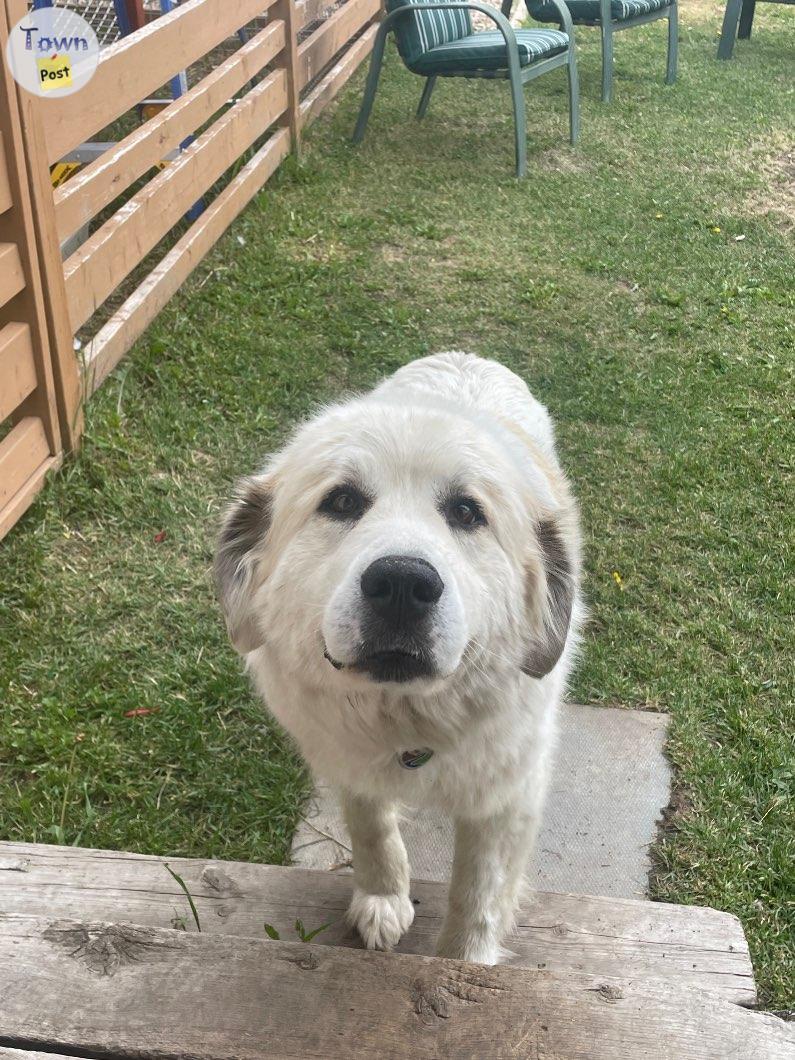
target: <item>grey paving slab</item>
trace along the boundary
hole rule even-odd
[[[670,795],[670,766],[664,753],[667,719],[663,714],[567,704],[562,709],[558,755],[536,854],[528,872],[528,881],[539,890],[642,899],[646,894],[650,864],[649,847],[655,838],[657,823]],[[309,868],[346,870],[350,859],[349,840],[337,802],[329,790],[319,787],[292,844],[293,863]],[[401,829],[409,854],[413,878],[447,881],[453,855],[452,824],[446,817],[431,811],[407,811]]]

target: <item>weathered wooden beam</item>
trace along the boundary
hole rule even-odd
[[[12,528],[30,505],[37,494],[42,488],[49,473],[59,469],[63,459],[63,454],[58,454],[43,460],[12,498],[0,510],[0,540]],[[4,469],[0,468],[0,477]]]
[[[183,877],[195,901],[204,934],[263,937],[265,921],[275,927],[283,939],[295,940],[294,922],[300,918],[308,931],[332,922],[315,940],[319,944],[359,947],[342,920],[353,886],[351,876],[275,866],[170,858],[32,844],[0,843],[0,909],[13,913],[116,921],[168,928],[180,921],[193,931],[192,917],[185,896],[163,865],[166,861]],[[559,973],[578,972],[710,990],[733,1003],[753,1004],[756,998],[752,967],[742,928],[735,917],[711,909],[618,899],[537,893],[523,901],[508,947],[517,955],[514,964]],[[446,886],[413,880],[411,893],[416,903],[415,923],[398,948],[400,953],[432,954],[446,906]]]
[[[13,426],[9,433],[0,442],[0,510],[12,500],[17,492],[22,489],[41,464],[49,460],[51,453],[44,426],[40,418],[33,416],[26,416]]]
[[[25,276],[17,243],[0,243],[0,309],[25,287]]]
[[[36,367],[30,327],[27,323],[12,322],[0,327],[0,422],[6,419],[25,399],[37,386]]]
[[[9,319],[24,320],[30,325],[38,386],[18,414],[39,416],[44,424],[54,462],[60,461],[63,449],[75,449],[82,431],[82,397],[71,328],[68,319],[60,248],[54,221],[52,192],[41,113],[51,101],[38,98],[13,83],[8,69],[0,85],[0,128],[3,132],[11,194],[16,208],[0,218],[0,239],[12,238],[21,248],[27,282]],[[28,14],[28,0],[0,0],[0,39],[6,39],[9,27]],[[31,481],[26,492],[29,499],[38,487]],[[6,225],[17,229],[15,234],[10,233]],[[7,523],[8,512],[1,518]]]
[[[0,129],[0,214],[11,208],[13,202],[10,185],[10,181],[6,156],[6,149],[4,143],[4,134]]]
[[[0,913],[0,989],[3,1045],[115,1058],[135,1056],[251,1060],[322,1057],[326,1060],[456,1058],[560,1057],[569,1060],[634,1060],[645,1055],[660,1060],[707,1060],[731,1056],[768,1060],[795,1060],[795,1031],[773,1016],[751,1012],[714,995],[634,978],[617,979],[498,966],[493,968],[435,958],[356,951],[334,947],[205,934],[129,925],[44,919]]]

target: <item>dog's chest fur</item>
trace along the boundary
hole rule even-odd
[[[544,779],[554,742],[556,706],[562,686],[562,676],[551,673],[544,682],[533,681],[518,673],[502,676],[498,688],[479,687],[451,688],[434,697],[388,696],[379,691],[346,696],[302,685],[299,680],[285,676],[268,656],[267,648],[249,656],[249,666],[259,690],[284,728],[294,736],[313,772],[328,783],[368,796],[382,796],[413,806],[433,806],[449,812],[480,814],[493,812],[526,784],[537,784]],[[407,770],[400,765],[399,753],[419,748],[431,748],[434,757],[419,769]]]

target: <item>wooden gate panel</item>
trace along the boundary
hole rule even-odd
[[[32,215],[16,88],[4,62],[0,76],[0,538],[17,520],[37,494],[48,471],[60,463],[62,452],[44,313],[44,304]],[[8,26],[5,8],[0,6],[0,37],[7,38]]]

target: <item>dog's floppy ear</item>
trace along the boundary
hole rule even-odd
[[[254,588],[253,580],[257,561],[269,529],[271,518],[271,498],[267,482],[263,478],[250,477],[242,480],[238,486],[236,498],[225,514],[219,539],[214,566],[217,587],[231,642],[240,654],[251,652],[261,645],[264,638],[256,623],[251,607],[251,599]]]
[[[536,580],[532,590],[536,598],[533,602],[536,631],[530,644],[521,670],[533,678],[542,678],[551,671],[562,654],[567,638],[575,598],[577,557],[575,547],[567,544],[565,531],[561,522],[554,518],[545,518],[536,524],[535,533],[543,574],[542,582],[546,584],[545,599],[537,599],[538,585]]]

